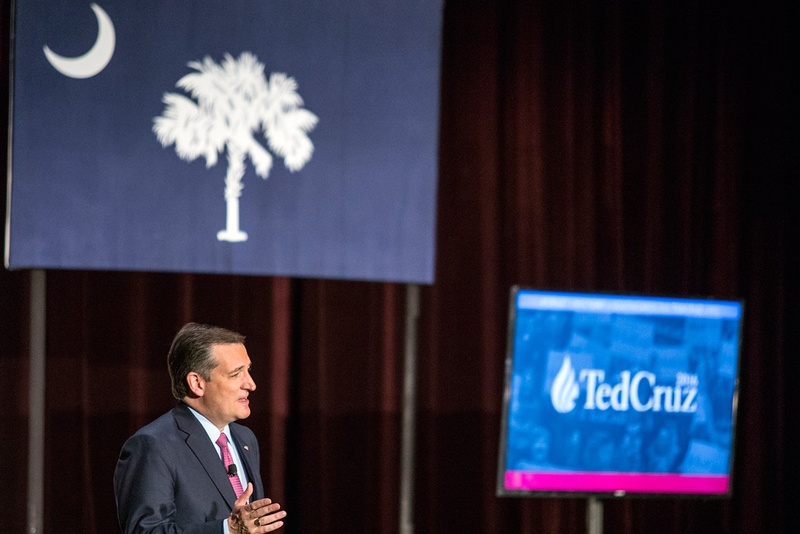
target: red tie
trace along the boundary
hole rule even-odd
[[[226,469],[228,476],[237,498],[243,493],[243,488],[238,474],[231,474],[230,466],[234,464],[234,468],[233,472],[236,473],[234,463],[229,449],[227,443],[227,437],[223,431],[216,442],[219,446],[221,450],[223,463]]]

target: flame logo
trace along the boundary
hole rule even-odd
[[[570,358],[567,356],[563,360],[562,365],[553,382],[550,393],[552,404],[555,410],[560,413],[566,413],[572,411],[576,405],[575,401],[579,394],[579,387],[575,377],[575,369],[572,367]]]

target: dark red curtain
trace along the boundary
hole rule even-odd
[[[798,164],[797,107],[798,21],[790,4],[593,1],[533,2],[448,1],[444,17],[436,282],[421,290],[414,520],[417,532],[586,533],[586,499],[499,499],[495,492],[509,286],[518,284],[540,288],[742,298],[746,300],[734,490],[731,500],[638,499],[604,501],[605,531],[619,533],[718,533],[793,532],[797,530],[797,411],[798,297]],[[129,434],[172,406],[164,357],[173,334],[188,319],[219,324],[246,334],[257,385],[250,424],[262,443],[265,484],[289,512],[286,532],[394,532],[398,531],[405,287],[398,284],[205,275],[47,271],[47,334],[45,531],[117,532],[111,480],[118,450]],[[0,531],[25,532],[27,466],[29,273],[0,271],[0,474]],[[9,0],[0,0],[2,64],[8,63]]]

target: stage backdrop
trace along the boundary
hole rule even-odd
[[[13,25],[11,180],[5,259],[8,268],[62,268],[258,274],[426,283],[433,281],[438,108],[442,1],[337,1],[245,0],[208,2],[17,0]]]

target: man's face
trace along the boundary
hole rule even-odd
[[[243,344],[218,344],[212,346],[211,353],[218,363],[211,373],[211,380],[204,382],[204,394],[199,398],[200,412],[220,429],[234,421],[246,418],[250,415],[248,394],[256,389],[256,385],[249,372],[251,361]]]

